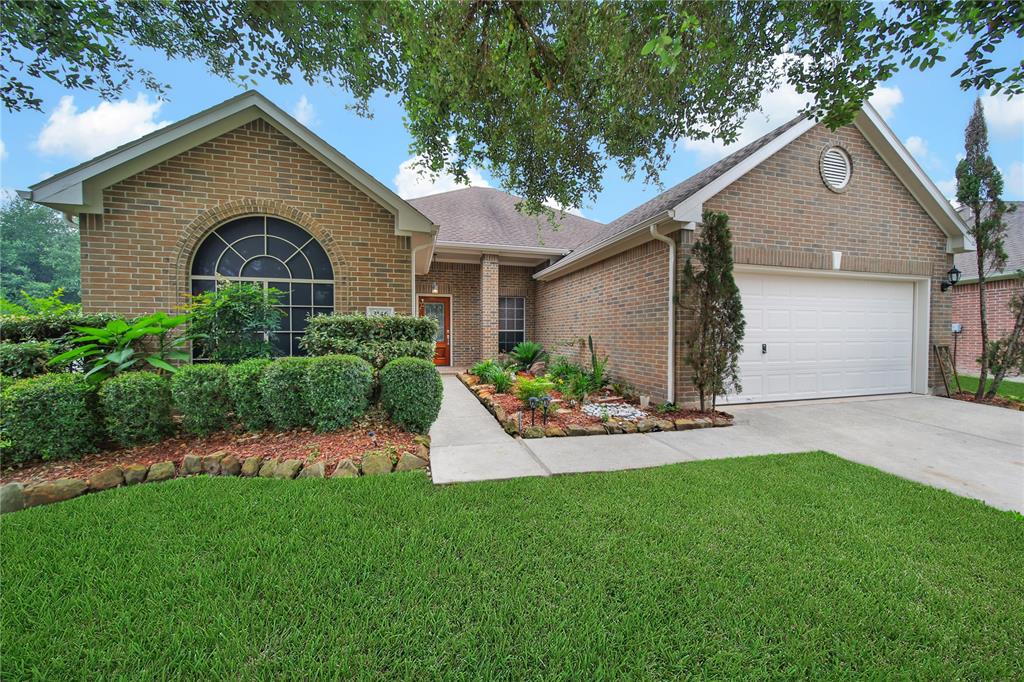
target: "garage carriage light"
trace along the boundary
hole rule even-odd
[[[941,282],[940,288],[942,292],[944,292],[951,287],[955,286],[959,281],[962,273],[954,266],[948,272],[945,280]]]

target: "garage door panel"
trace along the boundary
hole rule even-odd
[[[728,402],[750,402],[903,392],[910,391],[913,317],[913,284],[909,282],[889,282],[847,278],[741,273],[736,277],[743,300],[747,329],[740,360],[742,394],[728,397]],[[761,353],[762,344],[766,344],[768,353]]]

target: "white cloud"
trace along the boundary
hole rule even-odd
[[[1007,97],[1002,95],[982,96],[982,102],[988,127],[997,135],[1017,137],[1024,134],[1024,97],[1019,96],[1011,100]]]
[[[1004,173],[1004,196],[1016,199],[1024,199],[1024,162],[1019,161],[1015,161],[1010,164],[1008,171]]]
[[[945,164],[931,151],[926,140],[919,136],[911,136],[904,141],[904,145],[914,158],[924,167],[928,167],[935,170],[942,170]]]
[[[887,120],[891,118],[896,107],[903,102],[903,95],[901,91],[898,87],[891,87],[879,86],[869,99],[869,103],[874,107],[883,118]]]
[[[945,197],[951,201],[955,201],[956,191],[956,179],[949,179],[947,180],[936,181],[936,185],[944,197]]]
[[[756,140],[796,116],[801,109],[812,101],[812,97],[809,93],[800,94],[788,81],[784,81],[774,90],[764,92],[760,99],[758,111],[750,114],[744,123],[736,141],[729,145],[710,140],[682,140],[683,149],[694,151],[705,161],[712,161],[722,157]],[[894,109],[904,98],[899,88],[879,87],[870,100],[883,117],[890,117]],[[775,68],[782,72],[789,57],[782,55],[775,60]]]
[[[585,217],[581,209],[571,208],[567,208],[560,204],[551,197],[547,197],[543,203],[548,207],[581,217]]]
[[[0,139],[0,160],[3,160],[7,158],[8,154],[7,149],[6,151],[6,146],[2,139]]]
[[[40,133],[34,145],[43,154],[68,156],[76,158],[90,158],[124,143],[139,138],[171,122],[154,120],[162,105],[160,101],[149,102],[149,98],[141,94],[133,101],[102,102],[94,107],[79,112],[72,96],[64,96]]]
[[[394,176],[393,181],[397,192],[404,200],[463,188],[467,186],[490,187],[490,185],[479,170],[471,169],[467,173],[469,185],[457,182],[454,176],[446,172],[434,174],[421,166],[422,157],[417,156],[406,160],[399,167],[398,173]]]
[[[314,106],[308,99],[306,95],[302,95],[290,112],[296,119],[305,126],[312,126],[316,121],[316,114]]]

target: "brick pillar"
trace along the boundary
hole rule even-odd
[[[498,353],[498,307],[499,285],[499,261],[496,255],[486,254],[481,257],[480,278],[481,342],[480,349],[481,359],[492,357]]]

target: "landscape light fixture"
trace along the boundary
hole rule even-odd
[[[948,272],[945,280],[941,282],[940,287],[941,291],[944,292],[957,284],[960,280],[962,273],[954,265]]]

